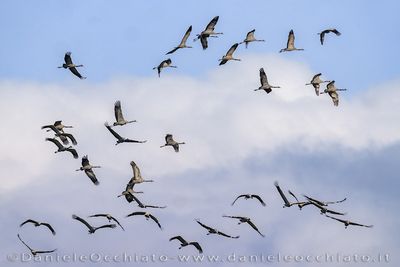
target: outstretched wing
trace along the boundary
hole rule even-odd
[[[121,228],[121,229],[125,231],[124,227],[123,227],[117,219],[112,216],[111,215],[111,219],[117,223]]]
[[[203,35],[201,35],[200,38],[201,43],[203,50],[207,49],[208,48],[208,44],[207,37]]]
[[[118,101],[116,101],[114,106],[115,118],[117,122],[123,122],[124,120],[124,118],[122,112],[121,103],[118,99]]]
[[[107,228],[116,228],[116,225],[114,224],[105,224],[107,225],[103,225],[99,227],[94,228],[94,231],[97,231],[98,229]]]
[[[79,156],[76,150],[72,148],[67,148],[69,149],[65,149],[72,154],[75,159],[78,159],[79,157]]]
[[[31,251],[33,250],[21,239],[21,238],[19,234],[17,234],[18,237],[21,242]]]
[[[274,184],[278,191],[285,204],[285,206],[290,206],[290,203],[282,191],[280,187],[276,181]]]
[[[349,224],[351,225],[360,226],[364,227],[371,228],[374,226],[372,225],[366,225],[353,222],[350,221]]]
[[[60,134],[61,132],[57,129],[55,125],[44,125],[46,126],[42,126],[41,129],[45,129],[48,128],[55,132],[56,134]]]
[[[51,138],[47,138],[44,140],[49,141],[55,144],[59,149],[63,149],[64,147],[57,139]]]
[[[267,75],[266,74],[263,68],[260,68],[259,72],[260,74],[260,82],[262,86],[267,85],[268,83]]]
[[[133,161],[131,161],[130,164],[132,168],[133,174],[133,176],[134,180],[138,180],[142,178],[140,170],[136,163]]]
[[[320,42],[322,46],[324,42],[324,36],[325,38],[326,31],[322,31],[320,34]]]
[[[173,237],[172,237],[168,240],[170,241],[175,240],[175,239],[180,241],[180,242],[184,244],[184,243],[188,243],[187,242],[182,236],[175,236]]]
[[[192,24],[187,30],[184,36],[181,41],[180,45],[185,45],[186,42],[189,37],[192,30]]]
[[[290,190],[288,190],[289,194],[293,196],[295,198],[296,202],[300,202],[299,201],[295,195],[294,196],[294,192],[293,194]]]
[[[215,229],[208,226],[204,224],[197,220],[195,221],[204,228],[208,230],[215,231]]]
[[[64,58],[64,60],[67,65],[71,65],[73,64],[71,56],[71,52],[66,52]]]
[[[171,54],[178,50],[180,47],[176,47],[170,51],[166,53],[166,55]]]
[[[237,196],[235,200],[233,201],[231,205],[233,206],[234,204],[239,198],[247,196],[244,194],[241,195]]]
[[[38,223],[38,222],[34,220],[30,219],[27,220],[20,224],[20,228],[21,227],[27,223],[39,224]]]
[[[203,251],[201,247],[198,242],[192,242],[188,243],[188,245],[192,245],[200,252],[198,253],[203,253]]]
[[[227,51],[226,56],[232,56],[236,49],[237,49],[238,45],[238,43],[235,43],[235,44],[231,46],[231,48]]]
[[[146,212],[142,211],[138,211],[140,212],[134,212],[130,214],[129,214],[125,217],[128,217],[140,215],[145,215]]]
[[[40,251],[35,251],[36,254],[39,254],[50,253],[54,252],[58,249],[52,249],[54,250]]]
[[[325,203],[327,204],[334,204],[341,203],[347,200],[347,198],[344,198],[344,199],[337,201],[329,201]]]
[[[253,30],[249,31],[246,36],[246,40],[254,40],[255,38],[254,34],[255,30],[254,28]]]
[[[52,233],[54,235],[56,235],[56,233],[53,227],[48,223],[41,223],[41,225],[43,225],[47,227]]]
[[[157,218],[151,214],[148,216],[155,222],[156,222],[160,229],[162,229],[162,227],[159,222]]]
[[[76,215],[72,215],[72,218],[82,223],[87,226],[88,229],[91,230],[94,228],[86,221],[80,217]]]
[[[93,170],[92,169],[88,169],[84,171],[86,172],[85,173],[90,179],[93,183],[93,184],[98,185],[99,183],[99,181],[98,181],[96,176]]]
[[[260,196],[256,195],[252,194],[254,195],[251,195],[252,198],[256,198],[263,206],[266,206],[266,204],[262,199]]]
[[[289,32],[287,44],[287,48],[294,48],[295,36],[293,30],[292,30]]]
[[[248,220],[247,223],[256,231],[262,236],[264,237],[264,236],[259,230],[254,223],[250,220]]]
[[[217,16],[213,18],[208,24],[205,30],[208,31],[214,31],[214,30],[219,18],[219,16]]]
[[[86,79],[86,77],[83,77],[78,71],[75,67],[69,67],[69,69],[73,74],[81,79]]]
[[[68,133],[61,133],[59,134],[60,138],[62,136],[70,139],[73,145],[77,145],[77,142],[73,135]]]
[[[223,236],[230,238],[236,239],[240,237],[238,236],[231,236],[222,232],[218,231],[217,230],[217,234]]]
[[[120,135],[113,130],[108,124],[108,123],[103,124],[105,125],[105,126],[111,133],[116,139],[121,140],[123,139]]]

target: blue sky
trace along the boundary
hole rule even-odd
[[[400,59],[397,50],[399,35],[397,11],[400,5],[395,1],[302,1],[211,1],[207,2],[171,1],[116,1],[112,4],[108,1],[15,1],[1,1],[0,6],[0,24],[8,27],[2,27],[2,45],[0,53],[4,67],[0,69],[0,79],[9,79],[63,83],[71,77],[55,67],[62,63],[64,51],[72,51],[74,60],[85,65],[84,73],[90,78],[85,82],[100,82],[110,80],[116,77],[149,76],[155,75],[151,68],[167,57],[163,54],[176,45],[189,25],[193,25],[192,37],[203,29],[210,19],[216,15],[221,16],[217,28],[225,34],[217,40],[211,40],[209,50],[201,51],[199,42],[194,44],[194,49],[181,51],[171,56],[174,62],[179,66],[178,75],[190,75],[201,79],[209,71],[217,68],[217,60],[234,42],[241,41],[249,30],[256,28],[256,37],[267,39],[266,43],[252,45],[249,49],[240,48],[237,53],[245,60],[247,53],[276,53],[285,45],[288,31],[293,28],[297,38],[297,46],[305,48],[305,52],[284,54],[279,56],[304,62],[317,72],[322,72],[355,92],[369,86],[375,86],[389,79],[394,79],[398,77],[397,63]],[[320,47],[316,33],[327,27],[336,27],[343,33],[341,37],[328,36],[325,47]]]
[[[398,161],[400,153],[400,86],[398,42],[400,20],[397,13],[400,5],[395,1],[87,1],[0,1],[0,50],[0,111],[3,128],[0,134],[0,167],[3,177],[0,186],[0,220],[4,229],[0,246],[0,264],[11,265],[6,256],[28,252],[16,238],[18,232],[37,249],[57,248],[58,254],[99,252],[111,255],[123,252],[143,254],[196,255],[189,247],[178,251],[178,245],[167,240],[178,233],[201,244],[206,254],[225,256],[233,252],[248,255],[259,253],[284,253],[294,255],[309,255],[342,253],[374,255],[389,252],[391,260],[386,266],[398,266],[400,244],[397,238],[399,230]],[[372,229],[349,227],[346,231],[342,225],[319,214],[316,208],[282,209],[283,202],[273,185],[277,180],[285,192],[289,189],[299,196],[306,194],[322,200],[348,199],[333,209],[349,213],[345,217],[356,222],[375,225]],[[75,171],[82,163],[65,153],[54,154],[55,146],[43,140],[51,135],[39,127],[60,120],[75,127],[69,130],[79,142],[76,148],[80,156],[88,155],[92,164],[103,166],[95,172],[101,184],[95,187],[83,173]],[[127,219],[123,217],[139,208],[118,197],[132,175],[130,160],[137,162],[145,179],[154,179],[155,183],[139,185],[135,189],[146,192],[139,197],[147,204],[167,205],[166,210],[152,210],[164,227],[163,232],[142,218]],[[121,221],[127,232],[115,229],[88,235],[84,227],[70,218],[73,213],[85,217],[96,212],[111,213]],[[304,85],[316,72],[322,72],[325,79],[336,79],[338,87],[350,89],[340,93],[340,106],[335,108],[327,95],[316,96],[313,89]],[[124,137],[149,140],[146,144],[123,144],[115,146],[115,140],[105,128],[104,122],[114,122],[113,104],[120,99],[125,119],[138,121],[116,129]],[[179,68],[163,70],[160,79],[152,68],[168,56],[164,54],[178,44],[189,25],[193,25],[192,36],[188,39],[192,49],[179,50],[170,57]],[[234,42],[240,42],[253,27],[257,37],[267,41],[238,48],[235,54],[242,62],[229,62],[220,68],[217,61]],[[218,38],[209,40],[209,48],[205,51],[193,39],[216,14],[220,16],[216,29],[225,33]],[[86,65],[80,71],[88,79],[80,81],[67,70],[60,69],[65,51],[71,51],[74,63]],[[223,214],[250,216],[267,236],[262,238],[250,229],[222,217]],[[196,218],[225,232],[242,236],[237,241],[208,235],[194,222]],[[270,84],[282,86],[269,94],[252,90],[259,86],[259,67],[266,69]],[[18,226],[28,218],[47,221],[57,229],[54,238],[43,229]],[[303,52],[277,53],[285,46],[289,29],[295,30],[297,47],[304,48]],[[172,133],[176,140],[186,142],[177,154],[170,148],[160,149],[166,133]],[[229,205],[241,193],[257,193],[267,202],[266,208],[250,200]],[[343,33],[340,37],[328,35],[324,46],[320,46],[317,32],[333,26]],[[320,266],[352,266],[345,263],[324,263]],[[305,264],[277,264],[273,266],[309,266]],[[17,262],[14,266],[26,266],[34,264]],[[159,266],[176,266],[176,262],[170,262]],[[219,263],[214,266],[235,266],[228,263]],[[55,266],[51,262],[34,265]]]

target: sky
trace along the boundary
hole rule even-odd
[[[400,155],[400,76],[398,66],[399,19],[397,15],[399,4],[395,1],[206,1],[201,2],[175,1],[0,1],[1,44],[0,101],[3,127],[0,140],[0,166],[2,170],[0,197],[2,240],[0,244],[0,263],[12,266],[54,266],[55,262],[22,262],[21,256],[28,252],[16,237],[18,233],[35,249],[57,249],[56,255],[152,255],[174,257],[166,262],[138,263],[162,266],[199,265],[192,261],[179,264],[178,255],[198,255],[192,247],[180,249],[178,244],[167,240],[175,234],[200,243],[206,256],[215,255],[221,258],[216,262],[203,261],[206,266],[237,266],[239,256],[268,255],[316,256],[321,255],[362,255],[377,259],[378,255],[388,255],[390,261],[368,264],[379,266],[398,266],[399,234],[398,159]],[[67,130],[76,137],[79,156],[88,155],[91,164],[103,167],[95,170],[101,185],[95,186],[83,173],[74,171],[81,166],[79,160],[66,153],[54,153],[56,146],[43,140],[52,135],[39,128],[58,120],[75,127]],[[373,228],[349,227],[325,217],[315,208],[282,208],[283,202],[273,185],[277,180],[285,193],[289,189],[302,199],[304,194],[323,200],[348,199],[330,208],[347,213],[344,218],[365,224],[374,224]],[[160,220],[163,230],[143,218],[124,218],[127,214],[141,209],[118,196],[132,176],[131,160],[137,163],[144,178],[156,181],[134,187],[144,193],[138,196],[147,204],[166,205],[166,209],[150,211]],[[126,229],[101,230],[89,236],[85,227],[71,218],[74,213],[84,218],[95,213],[112,213]],[[319,71],[325,79],[335,80],[338,87],[349,89],[340,93],[340,105],[336,108],[327,95],[316,96],[313,89],[304,85]],[[113,104],[121,100],[124,117],[138,122],[115,128],[124,137],[148,141],[144,144],[115,144],[115,138],[104,128],[104,122],[114,122]],[[177,45],[190,24],[194,28],[188,42],[193,48],[179,50],[170,56],[177,69],[163,69],[160,79],[152,68],[168,57],[164,54]],[[218,60],[233,43],[242,41],[251,29],[256,29],[256,37],[267,41],[239,47],[234,55],[242,60],[218,67]],[[215,30],[225,34],[209,41],[209,48],[203,52],[199,43],[191,41],[216,14],[220,17]],[[67,70],[59,69],[66,51],[71,51],[74,63],[85,65],[78,70],[88,79],[80,80]],[[259,67],[265,68],[270,83],[282,87],[269,94],[259,90]],[[241,225],[221,215],[238,215],[250,217],[266,237],[261,237],[247,225]],[[52,223],[57,233],[54,237],[45,229],[26,225],[20,229],[19,224],[29,218]],[[235,240],[207,234],[194,219],[241,238]],[[305,51],[277,53],[285,44],[290,28],[296,33],[296,46]],[[239,200],[233,207],[229,204],[242,193],[258,193],[267,204],[265,208],[253,200]],[[168,132],[178,141],[185,142],[177,154],[169,147],[160,149]],[[334,26],[342,32],[342,36],[327,35],[322,47],[317,32]],[[274,260],[273,266],[309,266],[306,261],[290,262]],[[317,266],[361,266],[356,263],[322,261]],[[61,266],[84,266],[97,260],[83,262],[56,262]],[[107,223],[106,219],[87,219],[95,225]],[[129,265],[133,262],[119,262],[115,265]]]

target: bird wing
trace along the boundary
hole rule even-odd
[[[280,187],[277,182],[275,182],[275,186],[277,189],[281,197],[285,203],[286,206],[290,206],[290,203],[282,191]]]
[[[321,73],[317,73],[319,74],[315,74],[312,79],[311,82],[312,83],[316,83],[318,78],[323,74]]]
[[[42,126],[41,129],[49,128],[55,132],[56,134],[60,134],[61,132],[57,129],[55,125],[44,125],[46,126]]]
[[[181,41],[180,45],[185,45],[186,42],[189,37],[192,30],[192,24],[187,30]]]
[[[331,92],[328,92],[328,93],[332,100],[334,104],[334,106],[338,106],[339,102],[339,94],[335,91]]]
[[[51,138],[47,138],[44,140],[49,141],[55,144],[59,149],[63,149],[64,147],[57,139]]]
[[[34,220],[30,219],[27,220],[20,224],[20,226],[21,228],[24,224],[29,223],[38,224],[38,222]]]
[[[353,222],[350,221],[349,224],[352,225],[366,227],[371,228],[374,226],[372,225],[366,225]]]
[[[105,122],[105,126],[111,133],[116,139],[120,140],[124,139],[116,132],[106,123]]]
[[[253,30],[248,32],[246,36],[246,40],[254,40],[255,38],[254,34],[255,30],[254,28]]]
[[[223,215],[222,217],[230,218],[242,220],[240,219],[247,219],[245,217],[239,216],[235,216]]]
[[[69,149],[65,149],[72,154],[75,159],[79,158],[79,156],[76,150],[72,148],[67,148]]]
[[[265,85],[269,84],[268,83],[267,75],[266,74],[263,68],[260,68],[259,72],[260,74],[260,82],[262,86]]]
[[[215,229],[208,226],[204,224],[197,220],[195,221],[204,228],[208,230],[215,231]]]
[[[145,212],[143,211],[137,211],[139,212],[134,212],[130,214],[129,214],[125,217],[129,217],[139,215],[145,215]]]
[[[82,166],[84,167],[89,165],[89,163],[88,156],[86,155],[82,157]]]
[[[344,199],[337,201],[331,201],[325,203],[327,204],[332,204],[341,203],[347,200],[347,198],[344,198]]]
[[[177,143],[176,142],[173,146],[175,152],[179,152],[179,144]]]
[[[172,134],[168,134],[165,136],[165,140],[166,144],[170,144],[170,143],[174,142],[173,137],[173,135]]]
[[[231,205],[233,206],[234,204],[239,198],[247,196],[244,194],[241,195],[237,196],[235,200],[233,201]]]
[[[203,251],[199,243],[197,242],[192,242],[188,243],[188,245],[192,245],[200,252],[198,253],[203,253]]]
[[[114,224],[105,224],[107,225],[103,225],[99,227],[95,227],[94,230],[95,231],[99,230],[97,229],[108,228],[116,228],[116,225]]]
[[[331,33],[332,31],[335,35],[339,36],[342,34],[336,29],[331,29]]]
[[[262,236],[264,237],[264,236],[259,230],[254,223],[250,220],[248,220],[247,223],[256,231]]]
[[[320,42],[322,46],[324,42],[324,36],[325,38],[326,31],[322,31],[320,34]]]
[[[124,119],[122,112],[121,103],[119,100],[115,102],[114,108],[115,118],[117,122],[121,122],[125,120]]]
[[[107,214],[96,214],[88,216],[89,217],[107,217]]]
[[[255,194],[251,195],[252,198],[256,198],[263,206],[266,206],[266,204],[259,195],[256,195]]]
[[[151,214],[148,216],[155,222],[156,222],[160,229],[162,229],[162,227],[159,222],[157,218]]]
[[[208,24],[205,30],[208,31],[214,31],[214,30],[219,18],[219,16],[217,16],[213,18]]]
[[[73,135],[69,133],[60,133],[60,136],[63,136],[70,139],[73,144],[73,145],[77,145],[77,142]]]
[[[231,236],[222,232],[218,231],[217,230],[217,234],[223,236],[230,238],[235,238],[235,239],[240,237],[238,236]]]
[[[53,249],[53,250],[39,251],[35,251],[37,255],[38,254],[51,253],[56,251],[58,249]]]
[[[289,32],[287,44],[287,48],[294,48],[295,36],[293,30],[292,30]]]
[[[337,212],[332,210],[326,209],[326,212],[333,214],[340,215],[346,215],[346,213]]]
[[[48,223],[41,223],[41,225],[43,225],[47,227],[52,233],[54,236],[56,233],[53,227]]]
[[[343,223],[346,223],[346,220],[341,219],[337,218],[327,215],[324,215],[327,217],[335,220]]]
[[[85,170],[85,173],[95,185],[98,185],[99,183],[99,181],[98,181],[96,176],[92,169],[89,169]]]
[[[73,64],[71,56],[71,52],[66,52],[64,58],[64,60],[67,65],[71,65]]]
[[[79,221],[85,225],[91,230],[93,230],[93,227],[86,221],[80,217],[76,215],[72,215],[72,218]]]
[[[175,236],[173,237],[172,237],[168,240],[170,241],[175,240],[175,239],[180,241],[182,244],[186,244],[188,242],[181,236]]]
[[[133,161],[131,161],[130,165],[132,166],[133,174],[133,176],[134,180],[138,180],[142,178],[140,170],[136,163]]]
[[[125,231],[124,227],[123,227],[117,219],[112,216],[111,215],[111,219],[114,221]]]
[[[235,43],[235,44],[231,46],[231,47],[226,54],[226,56],[232,56],[236,49],[237,49],[238,45],[238,43]]]
[[[294,192],[293,194],[290,190],[288,190],[289,194],[293,196],[295,198],[296,202],[300,202],[299,201],[295,195],[294,196]]]
[[[335,84],[334,86],[335,81],[334,80],[330,82],[326,85],[326,89],[329,93],[329,91],[336,91]]]
[[[83,77],[78,71],[75,67],[69,67],[69,69],[73,74],[81,79],[85,79],[87,77]]]
[[[180,47],[176,47],[170,51],[166,53],[166,55],[171,54],[178,50]]]
[[[321,206],[326,206],[326,203],[324,203],[316,199],[309,197],[305,195],[304,196],[305,198],[310,201],[316,203]]]
[[[223,65],[229,60],[223,59],[222,59],[219,64],[219,65]]]
[[[17,234],[18,237],[21,242],[31,251],[32,251],[32,248],[27,245],[21,238],[19,234]]]
[[[203,35],[201,35],[200,38],[201,43],[203,50],[207,49],[208,48],[208,44],[207,37]]]

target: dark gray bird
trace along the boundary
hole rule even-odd
[[[312,201],[311,200],[311,204],[318,208],[319,209],[320,209],[321,214],[325,214],[328,213],[338,215],[346,215],[346,213],[337,212],[332,210],[327,209],[327,208],[316,203]]]
[[[198,37],[193,40],[195,41],[198,39],[200,39],[202,46],[203,50],[207,49],[208,47],[208,43],[207,38],[212,37],[213,37],[215,38],[224,33],[220,32],[214,32],[216,24],[217,24],[219,17],[220,16],[216,16],[209,22],[204,31],[203,31],[199,34],[195,35]]]
[[[262,234],[256,226],[251,220],[250,218],[241,216],[233,216],[223,215],[223,217],[228,218],[238,219],[239,220],[238,224],[246,223],[248,224],[263,237],[265,237],[266,236]]]
[[[73,145],[77,145],[77,141],[76,140],[72,134],[66,133],[63,130],[63,128],[72,128],[72,126],[65,126],[61,124],[60,125],[56,126],[55,124],[53,125],[46,125],[41,127],[41,129],[48,129],[45,131],[52,131],[55,133],[55,137],[58,137],[62,141],[64,145],[68,145],[69,143],[68,139],[70,139],[73,144]],[[59,122],[61,123],[61,121],[57,121]]]
[[[55,130],[50,127],[53,126],[59,131],[62,132],[64,132],[64,128],[73,128],[73,126],[69,126],[63,125],[61,120],[57,120],[59,121],[55,121],[53,125],[46,125],[41,127],[41,129],[50,128],[52,129],[47,129],[47,131],[53,130],[53,131]]]
[[[220,235],[225,237],[230,238],[236,239],[240,237],[241,236],[231,236],[217,230],[202,223],[198,220],[196,220],[197,223],[208,231],[207,235],[214,234]]]
[[[123,115],[122,112],[121,103],[119,100],[115,102],[114,109],[115,116],[116,122],[113,123],[113,126],[122,126],[126,124],[136,122],[136,120],[133,120],[129,121],[125,120]]]
[[[136,216],[137,215],[141,215],[145,217],[147,221],[150,218],[156,223],[161,230],[162,230],[162,227],[159,222],[157,218],[150,213],[148,212],[134,212],[132,213],[127,215],[126,217]]]
[[[35,227],[38,227],[42,225],[46,227],[51,231],[53,235],[56,235],[56,233],[52,226],[48,223],[43,222],[39,222],[31,219],[29,219],[20,224],[20,228],[21,227],[26,224],[28,223],[32,223]]]
[[[187,30],[181,41],[179,45],[167,53],[165,54],[171,54],[178,50],[178,49],[185,48],[192,48],[191,46],[187,46],[186,43],[187,40],[190,35],[190,34],[192,30],[192,26],[190,26]]]
[[[322,32],[318,33],[320,36],[320,41],[321,45],[323,45],[325,36],[325,34],[327,34],[331,32],[335,34],[336,36],[340,36],[341,34],[338,30],[334,28],[330,28],[330,29],[323,30]]]
[[[277,181],[275,181],[274,184],[278,191],[278,192],[283,200],[284,201],[284,205],[283,208],[287,207],[291,207],[292,205],[296,205],[302,202],[298,202],[290,203],[281,189]]]
[[[61,66],[57,67],[66,69],[68,68],[73,74],[81,79],[86,79],[86,77],[84,77],[78,72],[77,68],[79,67],[83,67],[83,65],[77,65],[73,64],[71,56],[71,52],[66,52],[64,58],[65,63]]]
[[[168,146],[172,146],[174,148],[175,152],[179,152],[179,145],[184,144],[186,143],[184,142],[177,142],[173,139],[173,135],[171,134],[167,134],[165,137],[165,145],[160,146],[160,148],[162,148]]]
[[[231,48],[227,51],[226,55],[225,55],[220,59],[218,60],[220,61],[219,65],[222,65],[231,60],[240,61],[242,60],[233,57],[233,53],[234,53],[238,46],[238,43],[235,43],[235,44],[231,46]]]
[[[305,195],[303,195],[306,199],[317,204],[321,206],[327,206],[331,204],[335,204],[344,202],[348,198],[341,199],[343,200],[335,201],[326,201],[326,202],[318,200],[314,198],[309,197]]]
[[[336,88],[334,84],[335,82],[334,80],[328,83],[324,92],[320,92],[320,94],[328,93],[332,100],[334,104],[334,106],[338,106],[339,104],[339,93],[338,95],[337,91],[345,91],[348,89],[340,89]]]
[[[265,202],[262,199],[259,195],[253,194],[242,194],[238,196],[237,196],[235,200],[231,203],[232,207],[239,198],[243,198],[247,200],[247,199],[251,199],[255,198],[256,199],[264,206],[266,206]]]
[[[22,240],[19,234],[17,234],[17,235],[19,239],[30,251],[33,256],[36,256],[38,254],[51,253],[56,251],[56,249],[52,250],[41,251],[35,250],[33,249]]]
[[[91,234],[95,233],[98,229],[107,228],[115,228],[116,226],[116,224],[109,224],[103,225],[99,227],[94,227],[92,226],[86,221],[80,217],[75,215],[72,215],[72,218],[84,224],[89,230],[88,229],[89,234]]]
[[[81,167],[75,171],[84,171],[85,173],[91,180],[96,186],[97,184],[98,186],[99,182],[93,170],[93,168],[101,168],[101,166],[92,166],[89,162],[88,157],[87,155],[82,157],[82,167]]]
[[[371,228],[374,226],[372,225],[365,225],[349,221],[350,220],[345,220],[329,216],[330,215],[325,215],[325,216],[335,220],[341,222],[345,225],[345,229],[347,229],[348,226],[351,225],[364,227]]]
[[[240,44],[245,43],[245,47],[247,48],[249,43],[252,42],[265,42],[265,40],[257,39],[255,37],[254,32],[255,34],[255,29],[252,29],[254,30],[248,32],[246,36],[246,39],[242,42],[238,44]]]
[[[272,91],[273,88],[280,88],[280,86],[273,86],[268,83],[267,75],[266,74],[263,68],[260,68],[259,73],[261,86],[257,89],[254,89],[254,91],[263,90],[268,94]]]
[[[160,77],[161,70],[164,68],[170,67],[171,68],[176,68],[178,67],[170,64],[172,64],[172,60],[169,58],[163,61],[157,66],[153,68],[153,70],[157,69],[158,75]]]
[[[310,83],[305,84],[308,85],[312,85],[314,87],[316,95],[319,96],[320,93],[319,88],[320,90],[320,85],[321,83],[332,82],[330,81],[325,81],[320,79],[320,77],[322,74],[323,73],[319,73],[315,75],[314,75]]]
[[[147,140],[141,141],[133,140],[128,138],[124,138],[122,137],[109,126],[109,124],[107,122],[104,124],[105,126],[117,140],[116,144],[114,145],[117,145],[121,143],[143,143],[147,142]]]
[[[58,150],[53,153],[63,152],[67,151],[71,153],[76,160],[79,157],[78,154],[75,149],[74,150],[71,146],[67,147],[64,147],[57,139],[53,138],[48,138],[44,139],[53,143],[58,147]]]
[[[294,51],[301,51],[305,49],[300,49],[296,48],[294,44],[295,40],[295,36],[293,30],[292,30],[289,32],[287,44],[286,48],[280,50],[279,52]]]
[[[170,237],[169,241],[176,240],[180,241],[181,244],[179,248],[180,250],[183,246],[184,247],[191,245],[195,247],[198,251],[199,253],[203,253],[203,251],[201,247],[198,242],[188,242],[181,236],[175,236],[171,238]]]
[[[125,231],[123,227],[118,220],[111,215],[109,214],[96,214],[88,216],[91,217],[106,217],[108,220],[110,224],[112,222],[110,221],[115,221],[121,228],[121,229]]]

